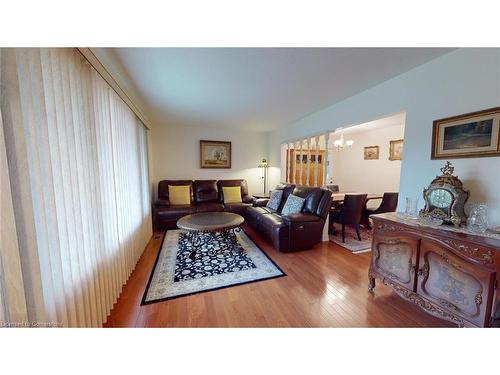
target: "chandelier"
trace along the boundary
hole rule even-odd
[[[345,141],[343,133],[340,138],[340,139],[334,141],[334,146],[336,151],[340,151],[344,150],[345,147],[349,148],[353,145],[354,141],[353,140],[349,140]]]

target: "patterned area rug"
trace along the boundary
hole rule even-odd
[[[335,243],[348,250],[355,254],[360,253],[371,251],[372,237],[372,231],[366,229],[362,227],[360,229],[361,241],[359,241],[356,234],[355,229],[349,226],[346,226],[345,237],[345,243],[342,243],[342,237],[341,226],[335,223],[336,232],[335,234],[329,233],[330,241]]]
[[[142,305],[213,290],[284,276],[286,274],[242,231],[236,234],[237,244],[229,239],[220,235],[202,234],[201,243],[194,256],[192,256],[193,245],[185,232],[180,230],[172,230],[167,232],[143,298]]]

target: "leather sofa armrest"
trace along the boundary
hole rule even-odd
[[[155,206],[160,207],[164,206],[165,207],[171,206],[170,205],[170,201],[167,199],[159,199],[155,202]]]
[[[253,204],[254,207],[265,207],[267,204],[269,200],[268,198],[257,198],[259,199],[254,199]]]
[[[253,198],[253,197],[249,195],[246,195],[242,197],[242,202],[244,203],[253,204],[255,200],[255,198]]]
[[[287,215],[282,217],[284,221],[293,223],[300,222],[315,222],[320,221],[321,218],[313,214],[297,213],[299,214],[293,214]]]

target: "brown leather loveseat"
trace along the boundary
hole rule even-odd
[[[253,204],[254,198],[248,194],[247,180],[239,179],[237,180],[175,180],[163,180],[158,183],[158,198],[153,207],[154,223],[155,230],[163,231],[177,228],[177,220],[184,216],[194,213],[205,212],[219,212],[223,211],[232,212],[244,215],[245,209]],[[191,203],[188,205],[170,205],[168,185],[177,186],[190,186],[191,196]],[[237,186],[241,187],[241,193],[242,203],[230,203],[224,204],[223,187],[228,187],[231,186]]]
[[[284,184],[276,187],[279,190],[283,190],[283,194],[281,202],[277,210],[266,207],[267,200],[263,199],[256,200],[254,206],[246,209],[246,222],[255,229],[273,245],[273,247],[283,252],[307,249],[321,242],[324,225],[331,206],[331,191],[317,187],[296,186],[294,185]],[[281,212],[287,199],[290,194],[304,198],[305,202],[303,207],[301,213],[282,216]]]

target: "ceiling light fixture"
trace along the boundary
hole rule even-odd
[[[353,140],[349,140],[345,141],[343,133],[340,138],[340,139],[334,141],[334,146],[336,150],[337,151],[341,151],[345,149],[345,147],[350,148],[354,143],[354,141]]]

